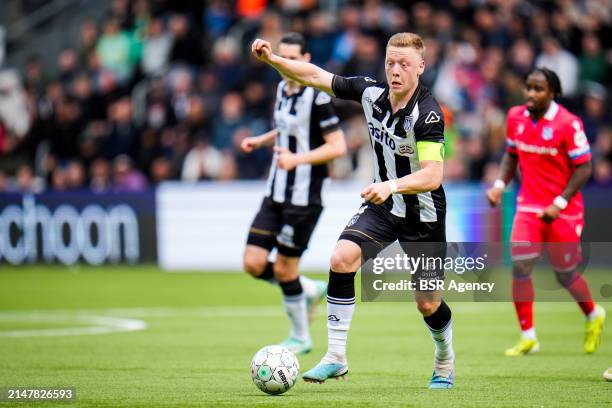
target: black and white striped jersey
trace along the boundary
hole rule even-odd
[[[331,102],[331,98],[328,94],[309,87],[302,87],[299,92],[288,96],[285,89],[287,81],[282,81],[278,84],[274,113],[274,126],[279,131],[275,142],[277,146],[284,147],[295,153],[303,153],[314,149],[325,143],[324,135],[339,128],[339,121]],[[328,168],[326,163],[319,165],[303,164],[290,171],[279,169],[274,159],[268,179],[266,196],[279,203],[286,203],[300,206],[315,205],[322,205],[321,192],[324,180],[328,177]]]
[[[405,107],[393,114],[389,99],[389,86],[385,83],[379,82],[367,77],[343,77],[335,75],[333,79],[332,89],[336,97],[361,102],[370,134],[374,157],[374,180],[378,182],[400,178],[421,169],[417,147],[417,142],[423,141],[438,142],[443,149],[444,137],[444,120],[440,106],[427,88],[419,84],[414,94]],[[410,218],[424,222],[434,222],[445,219],[446,201],[443,188],[441,186],[434,191],[412,195],[393,194],[381,205],[397,217]]]

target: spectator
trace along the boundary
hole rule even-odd
[[[112,186],[110,174],[110,165],[107,160],[102,158],[98,158],[91,163],[90,170],[91,177],[90,179],[89,186],[91,190],[96,193],[104,193],[110,191]]]
[[[545,67],[554,70],[557,74],[563,86],[563,96],[568,97],[573,97],[576,93],[577,89],[578,71],[578,66],[576,57],[566,50],[561,47],[557,39],[549,36],[544,38],[543,43],[543,52],[536,58],[536,67]]]
[[[175,14],[170,18],[169,27],[173,39],[173,43],[170,55],[170,61],[173,63],[184,63],[194,68],[203,64],[204,60],[202,49],[202,45],[198,38],[192,31],[186,16],[181,14]]]
[[[144,40],[142,56],[142,70],[145,75],[152,76],[162,74],[168,67],[169,58],[172,45],[172,37],[166,31],[164,21],[160,18],[156,18],[150,21]]]
[[[603,83],[608,79],[609,72],[609,68],[604,51],[602,50],[601,43],[598,37],[592,33],[587,33],[582,40],[581,54],[579,58],[579,69],[580,73],[579,78],[581,82],[590,81],[590,82]]]
[[[98,41],[98,28],[96,22],[91,19],[87,19],[82,23],[79,35],[79,40],[77,46],[77,50],[79,61],[82,66],[87,64],[92,54],[95,54]]]
[[[213,147],[209,145],[208,138],[203,134],[198,134],[195,138],[194,146],[186,156],[183,165],[181,175],[181,179],[185,181],[190,181],[211,180],[219,177],[221,168],[224,160],[222,154]]]
[[[132,120],[132,100],[128,97],[123,97],[110,107],[110,112],[111,125],[109,133],[106,137],[102,150],[103,156],[109,160],[111,160],[120,155],[126,155],[134,157],[137,147],[137,142],[139,138],[139,132]]]
[[[113,192],[142,192],[148,190],[148,183],[144,175],[139,171],[133,168],[132,161],[129,156],[123,154],[116,157],[113,162]]]
[[[132,53],[132,43],[128,34],[121,30],[120,23],[116,18],[108,18],[104,24],[103,33],[100,38],[96,50],[102,68],[108,70],[113,73],[116,79],[121,83],[128,81],[131,77],[134,63]]]
[[[233,133],[239,128],[246,125],[246,121],[244,115],[244,103],[242,97],[237,93],[228,93],[223,98],[221,104],[221,110],[218,119],[214,122],[213,129],[213,144],[215,148],[222,150],[231,146],[233,142]]]

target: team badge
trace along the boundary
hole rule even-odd
[[[547,141],[552,140],[553,136],[553,129],[549,127],[544,127],[542,131],[542,138]]]
[[[407,145],[400,145],[399,148],[399,153],[402,154],[407,154],[409,155],[414,153],[414,149],[411,145],[405,144]]]
[[[414,124],[414,120],[413,116],[406,116],[404,122],[403,126],[405,131],[408,133],[409,132],[413,129]]]

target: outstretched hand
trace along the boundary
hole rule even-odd
[[[253,42],[252,47],[252,53],[257,59],[266,63],[270,61],[272,54],[272,50],[271,46],[269,42],[258,38]]]

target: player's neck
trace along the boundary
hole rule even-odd
[[[389,98],[393,115],[398,111],[406,106],[416,91],[417,85],[407,91],[401,93],[389,92]]]
[[[287,81],[286,85],[285,86],[285,91],[288,95],[292,95],[300,92],[302,86],[300,83],[292,81]]]
[[[550,108],[550,107],[553,102],[551,101],[549,104],[542,109],[537,111],[529,111],[530,118],[534,121],[538,121],[543,118]]]

